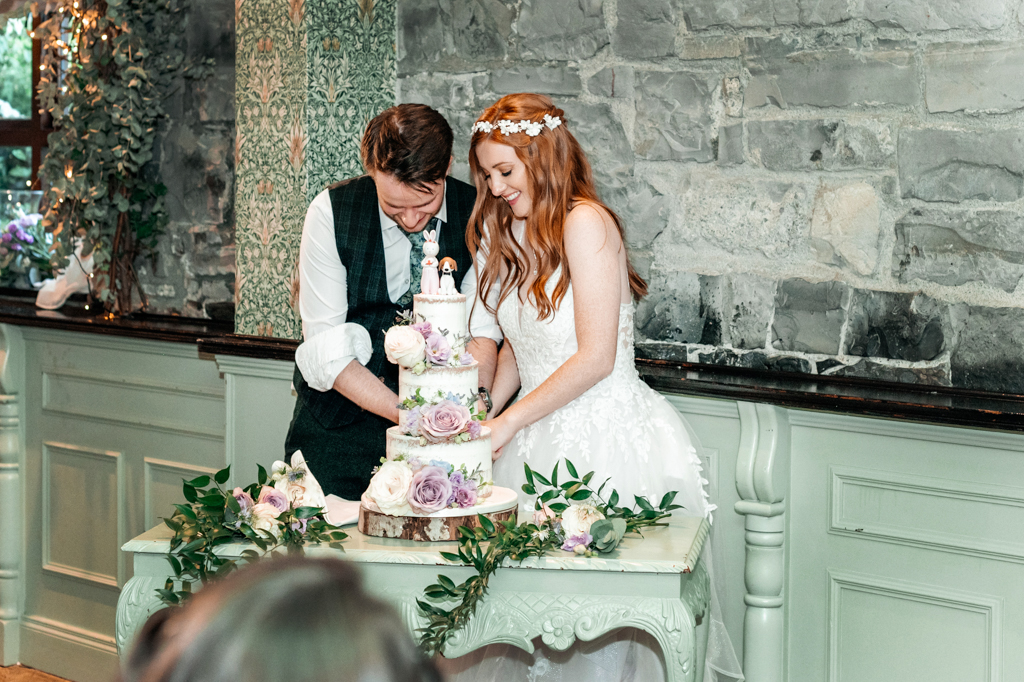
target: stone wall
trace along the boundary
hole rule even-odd
[[[1024,92],[1024,11],[1011,0],[564,0],[402,0],[398,20],[398,100],[424,102],[441,109],[455,127],[457,174],[466,178],[469,130],[478,113],[503,94],[521,91],[547,92],[567,113],[568,124],[589,153],[605,200],[624,218],[634,261],[650,283],[651,294],[637,308],[638,350],[648,357],[1024,393],[1024,363],[1019,360],[1024,328]]]
[[[164,106],[169,116],[162,126],[157,142],[156,158],[163,183],[168,187],[167,206],[170,221],[165,234],[159,240],[157,258],[140,260],[137,266],[143,288],[149,299],[151,312],[232,320],[234,310],[235,264],[234,228],[235,58],[235,4],[229,0],[195,0],[183,23],[185,58],[193,62],[211,58],[216,60],[212,76],[198,80],[182,78],[173,84]]]

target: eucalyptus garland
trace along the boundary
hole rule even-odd
[[[39,89],[40,106],[51,115],[54,131],[48,138],[49,148],[40,171],[47,185],[43,228],[56,234],[58,247],[53,258],[61,264],[73,253],[78,239],[94,254],[97,290],[108,311],[124,315],[134,310],[136,292],[143,307],[148,305],[133,264],[139,255],[151,253],[168,220],[163,198],[167,191],[150,165],[158,124],[165,115],[162,102],[176,76],[204,77],[210,73],[210,61],[194,66],[184,64],[182,24],[187,0],[58,0],[47,3],[48,17],[34,31],[44,46]]]
[[[619,506],[619,494],[613,488],[605,501],[602,494],[609,482],[608,478],[595,490],[589,486],[595,472],[579,476],[574,465],[566,458],[565,463],[569,479],[559,483],[561,459],[556,463],[549,479],[524,464],[527,481],[522,488],[527,495],[536,496],[534,521],[517,524],[512,520],[495,523],[482,514],[478,516],[480,528],[461,527],[458,553],[440,552],[448,562],[471,565],[477,573],[459,585],[445,575],[438,575],[438,582],[425,588],[425,599],[416,600],[429,625],[420,629],[420,647],[428,657],[442,652],[452,634],[468,623],[488,588],[489,579],[501,566],[535,556],[540,556],[559,548],[589,557],[596,553],[608,553],[616,548],[625,534],[632,533],[642,534],[641,529],[668,525],[663,521],[682,506],[673,504],[676,492],[667,492],[656,507],[645,497],[635,495],[633,507]],[[454,601],[459,602],[448,609],[444,606]],[[581,515],[588,517],[581,524]]]

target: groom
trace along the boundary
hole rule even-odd
[[[299,449],[326,493],[358,500],[385,451],[385,430],[397,422],[397,366],[385,360],[384,333],[402,310],[411,309],[413,295],[419,292],[424,229],[436,229],[440,254],[456,260],[455,283],[471,305],[476,295],[476,269],[465,243],[466,226],[475,203],[476,188],[448,176],[452,161],[453,130],[436,110],[421,104],[401,104],[382,112],[369,123],[361,142],[361,157],[367,174],[337,183],[318,195],[308,208],[302,235],[299,264],[299,307],[305,340],[296,353],[294,384],[298,396],[285,445],[287,456]],[[477,303],[470,324],[471,341],[468,350],[478,362],[483,395],[490,387],[501,333],[494,318]]]

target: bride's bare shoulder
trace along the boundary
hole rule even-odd
[[[611,214],[602,205],[586,201],[577,201],[566,216],[565,229],[565,239],[570,240],[600,240],[594,244],[599,247],[607,243],[617,249],[620,241],[619,233]]]

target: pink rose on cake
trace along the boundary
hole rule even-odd
[[[388,360],[404,368],[410,368],[424,360],[426,344],[422,335],[410,326],[403,325],[391,327],[386,333],[384,343],[385,353]]]
[[[440,443],[450,439],[465,430],[471,419],[471,414],[467,408],[449,400],[444,400],[434,405],[426,408],[422,411],[419,425],[421,434],[428,441],[432,443]]]
[[[427,514],[439,511],[447,506],[452,492],[452,487],[447,473],[444,469],[434,466],[426,466],[412,476],[412,481],[408,491],[407,500],[412,509],[418,513]]]
[[[411,469],[405,462],[397,461],[388,461],[383,463],[371,479],[368,489],[367,494],[384,514],[393,515],[406,515],[410,513],[411,509],[407,501],[407,497],[413,476]]]
[[[451,356],[451,348],[445,336],[437,332],[433,332],[425,339],[425,354],[428,361],[434,365],[438,366],[442,366],[447,364]]]

